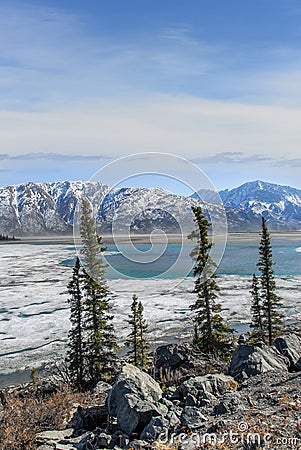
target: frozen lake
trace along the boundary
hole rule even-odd
[[[0,268],[1,272],[0,289],[0,373],[3,374],[38,366],[43,362],[55,357],[62,358],[69,326],[69,311],[67,301],[68,295],[66,287],[72,275],[72,268],[67,264],[75,258],[74,246],[53,242],[40,244],[20,243],[0,244]],[[190,338],[192,331],[189,306],[195,299],[193,292],[193,278],[155,279],[138,279],[118,278],[111,273],[109,282],[117,336],[121,344],[127,333],[127,317],[134,292],[144,304],[145,316],[149,323],[151,332],[150,336],[154,345],[169,341]],[[249,322],[250,291],[251,275],[255,269],[258,256],[257,243],[240,241],[229,243],[220,268],[219,284],[221,288],[220,299],[223,309],[223,314],[232,324],[238,328]],[[300,266],[301,262],[300,241],[279,239],[273,242],[273,254],[276,261],[275,269],[278,292],[283,298],[286,316],[293,319],[301,319],[301,300],[300,291],[301,285]],[[107,259],[114,256],[116,268],[116,254],[113,247],[108,249]]]

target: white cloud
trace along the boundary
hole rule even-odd
[[[242,152],[252,156],[258,154],[275,159],[282,157],[293,159],[299,156],[301,137],[300,118],[301,108],[280,107],[253,105],[218,101],[202,100],[189,97],[164,96],[145,100],[131,99],[121,105],[113,102],[97,105],[90,108],[79,108],[74,110],[62,109],[51,112],[0,112],[0,128],[1,152],[15,155],[19,153],[37,151],[72,154],[76,153],[94,155],[99,154],[116,157],[139,151],[165,151],[192,158],[211,156],[223,152]]]
[[[12,2],[0,5],[0,91],[2,107],[0,114],[0,153],[7,153],[11,156],[36,153],[46,153],[72,155],[101,155],[108,158],[114,158],[137,152],[150,151],[169,152],[224,169],[234,163],[246,166],[248,172],[250,164],[265,163],[275,167],[283,162],[283,167],[291,168],[294,161],[299,161],[301,134],[300,126],[301,102],[300,74],[301,70],[299,48],[281,48],[247,49],[254,52],[250,55],[241,44],[213,43],[200,40],[187,24],[178,24],[165,28],[141,33],[140,39],[135,38],[122,40],[117,36],[90,32],[88,16],[74,16],[53,8]]]

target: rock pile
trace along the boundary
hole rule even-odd
[[[274,346],[268,347],[262,343],[248,346],[244,343],[237,348],[230,363],[229,374],[218,373],[189,377],[177,386],[171,386],[162,391],[160,384],[148,374],[131,365],[124,365],[116,383],[111,387],[103,383],[98,385],[96,390],[108,393],[105,404],[86,409],[78,407],[66,429],[62,431],[47,431],[36,436],[39,450],[76,450],[126,448],[152,448],[155,441],[177,446],[184,450],[202,447],[208,440],[228,443],[228,448],[275,448],[283,449],[288,447],[287,443],[289,438],[301,445],[301,426],[300,419],[301,397],[301,374],[288,372],[298,368],[301,354],[301,347],[299,337],[290,335],[277,338]],[[181,346],[178,354],[175,346],[161,350],[160,361],[167,367],[167,354],[171,355],[170,362],[172,367],[181,365],[186,357]],[[248,432],[252,439],[257,439],[257,446],[248,446]],[[231,433],[235,433],[237,443],[233,444]],[[265,447],[266,441],[270,447]]]

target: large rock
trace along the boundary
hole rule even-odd
[[[108,396],[108,409],[110,415],[117,418],[118,424],[123,432],[129,434],[135,431],[140,433],[145,426],[153,417],[160,416],[168,411],[166,406],[158,402],[162,396],[162,392],[158,383],[147,374],[141,371],[133,365],[128,364],[124,366],[116,384],[113,387]]]
[[[299,336],[293,333],[287,335],[283,335],[275,339],[274,344],[278,351],[289,360],[289,369],[294,370],[300,370],[299,363],[301,356],[301,340]]]
[[[36,435],[35,442],[37,444],[42,444],[38,448],[38,450],[48,450],[52,449],[67,450],[83,450],[87,448],[92,448],[91,446],[87,447],[88,443],[92,444],[95,440],[95,436],[91,433],[86,433],[78,437],[72,437],[73,429],[67,429],[65,430],[51,430],[42,432]]]
[[[248,377],[274,370],[283,371],[287,371],[287,362],[286,358],[279,354],[275,348],[269,347],[263,343],[260,342],[253,345],[241,345],[233,353],[230,365],[230,373],[237,379],[241,379],[245,377]]]
[[[216,416],[227,414],[233,414],[236,412],[241,411],[245,411],[248,407],[243,400],[243,399],[240,393],[236,391],[232,391],[230,392],[226,392],[221,398],[218,404],[217,403],[213,409],[212,414]]]
[[[104,428],[107,426],[108,420],[108,411],[106,405],[97,405],[91,406],[84,408],[79,405],[76,410],[73,414],[71,419],[68,424],[69,427],[73,427],[76,433],[76,434],[80,433],[85,430],[92,431],[97,427]]]
[[[164,432],[164,430],[168,430],[169,425],[169,421],[168,420],[161,417],[156,417],[151,419],[151,420],[146,426],[141,434],[140,438],[147,441],[151,442],[155,440],[158,436]]]
[[[182,344],[171,344],[159,346],[156,350],[156,361],[155,363],[157,368],[161,368],[164,370],[169,369],[173,370],[178,368],[182,366],[189,367],[193,365],[191,358],[191,352],[192,354],[191,345],[184,343]]]
[[[221,396],[225,391],[236,388],[236,384],[233,377],[222,374],[210,374],[202,376],[194,377],[190,378],[182,383],[174,394],[174,398],[179,400],[187,407],[205,406],[210,403],[215,402],[216,398]]]
[[[183,410],[181,417],[181,421],[182,425],[186,427],[190,430],[196,429],[202,426],[208,419],[200,412],[199,408],[192,406],[186,406]]]
[[[155,363],[156,375],[164,379],[169,384],[177,384],[179,380],[180,382],[190,376],[202,375],[208,373],[209,371],[220,372],[224,371],[226,367],[223,361],[205,355],[196,350],[190,343],[182,343],[180,344],[170,344],[159,346],[156,350],[155,358],[154,359]]]
[[[69,429],[63,430],[48,430],[37,434],[35,439],[37,443],[44,444],[54,444],[58,441],[67,440],[65,439],[71,438],[74,429],[70,428]]]
[[[105,399],[112,388],[112,386],[111,385],[105,382],[101,381],[102,382],[98,382],[93,390],[93,394],[98,397],[105,397]]]
[[[299,359],[295,364],[295,370],[297,371],[301,371],[301,356]]]

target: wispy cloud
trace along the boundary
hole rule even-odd
[[[232,159],[238,158],[237,152],[243,152],[248,156],[261,155],[275,159],[282,157],[291,159],[299,157],[301,137],[300,120],[301,108],[296,108],[253,105],[223,101],[205,100],[184,96],[153,96],[130,102],[126,100],[111,100],[100,105],[85,106],[78,110],[65,109],[52,112],[14,112],[0,111],[0,131],[2,152],[15,156],[24,153],[40,152],[75,155],[87,154],[92,156],[117,157],[140,151],[166,151],[191,158],[210,158],[219,153],[229,158],[233,151]]]
[[[91,160],[109,160],[110,158],[99,155],[81,155],[67,154],[51,153],[37,152],[28,153],[20,154],[14,156],[7,154],[0,154],[0,160],[4,161],[5,160],[14,160],[18,161],[33,160],[54,160],[73,161],[82,160],[86,161]]]
[[[82,105],[94,102],[100,104],[107,98],[125,99],[129,102],[134,99],[159,93],[189,95],[199,98],[224,99],[261,104],[286,103],[301,101],[300,75],[301,67],[298,48],[273,46],[255,51],[240,44],[212,41],[201,38],[189,24],[181,23],[141,32],[140,39],[119,39],[112,34],[91,33],[89,29],[89,17],[49,6],[12,1],[0,5],[0,91],[3,107],[12,110],[36,110],[63,109],[65,104],[79,109]]]
[[[280,158],[279,160],[275,161],[273,161],[273,165],[277,167],[281,167],[285,166],[291,168],[297,168],[301,167],[301,158],[296,158],[290,159]]]
[[[287,96],[292,99],[293,90],[301,99],[301,90],[298,86],[298,76],[301,71],[301,63],[292,65],[292,61],[299,61],[298,49],[273,47],[261,51],[261,60],[255,65],[249,49],[222,42],[213,43],[196,35],[195,30],[185,23],[156,29],[151,33],[141,33],[141,39],[120,40],[111,35],[90,33],[88,16],[79,16],[56,8],[14,2],[0,5],[0,90],[3,105],[8,109],[42,110],[69,104],[79,107],[84,102],[102,102],[103,98],[123,98],[142,97],[151,93],[186,94],[207,98],[241,100],[252,103],[271,103],[277,98],[285,102]]]
[[[197,158],[193,160],[195,163],[218,164],[237,164],[258,163],[263,162],[272,161],[272,158],[257,154],[249,156],[241,152],[221,152],[209,157]]]
[[[8,155],[0,157],[2,164],[8,163],[25,171],[35,159],[37,163],[45,161],[81,161],[87,165],[100,158],[104,160],[142,151],[160,151],[173,153],[212,167],[219,164],[225,167],[261,164],[280,170],[281,165],[294,169],[298,167],[301,137],[300,121],[301,109],[301,66],[297,44],[281,46],[266,42],[261,48],[248,46],[244,43],[210,39],[206,33],[201,34],[186,23],[172,23],[145,30],[141,25],[139,34],[123,39],[113,33],[90,30],[88,14],[75,15],[72,8],[63,9],[13,0],[0,4],[0,131],[1,153]]]
[[[2,95],[2,105],[9,109],[40,109],[47,108],[51,105],[80,103],[110,96],[131,96],[135,91],[139,95],[143,91],[168,91],[178,88],[178,83],[186,84],[186,78],[193,78],[205,74],[213,64],[218,52],[217,47],[193,39],[187,30],[177,27],[167,30],[158,29],[150,36],[146,34],[138,41],[120,41],[112,36],[90,34],[88,18],[84,16],[80,17],[49,7],[13,2],[0,5],[0,91]]]

